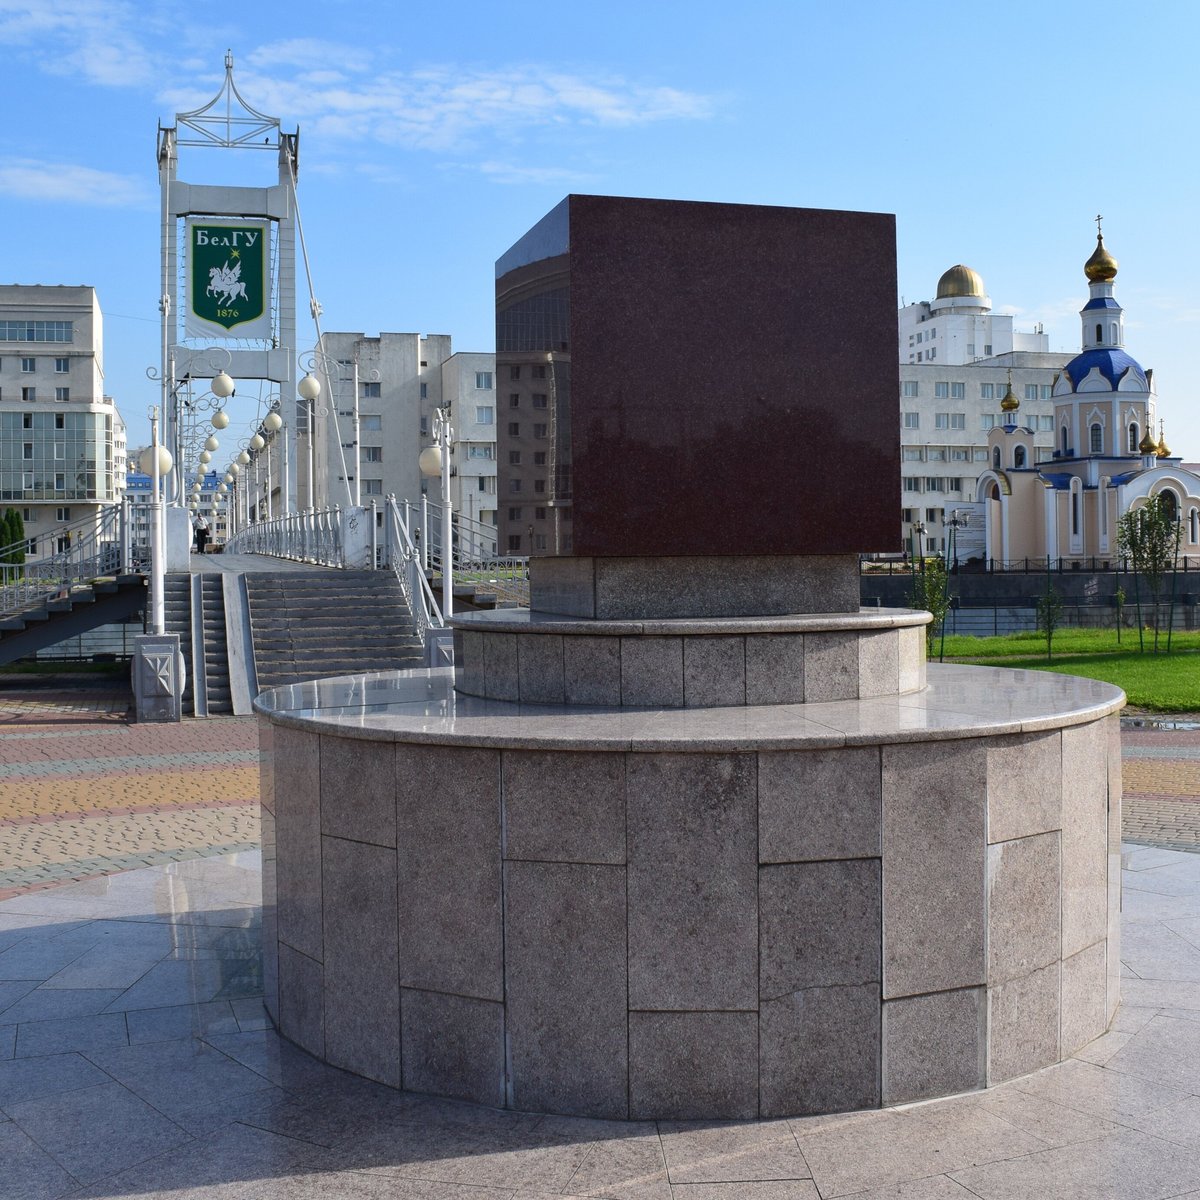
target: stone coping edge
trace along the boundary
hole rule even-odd
[[[476,632],[567,634],[602,636],[745,634],[756,633],[814,633],[828,631],[856,631],[900,628],[927,625],[932,619],[931,613],[923,610],[869,607],[854,613],[798,614],[783,616],[759,616],[716,618],[672,618],[629,620],[578,618],[520,608],[456,614],[447,623],[456,630]]]
[[[293,699],[287,687],[263,693],[254,702],[255,711],[277,725],[318,734],[368,741],[525,750],[718,753],[767,750],[813,750],[842,747],[959,740],[1046,731],[1090,723],[1125,707],[1125,693],[1113,685],[1079,677],[1001,668],[929,664],[929,685],[923,693],[809,704],[677,709],[592,708],[520,704],[458,696],[453,690],[453,668],[343,677],[294,688],[366,687],[371,681],[424,680],[430,692],[427,700],[409,703],[370,703],[361,699],[312,707],[274,707]],[[1008,713],[998,698],[1006,690],[1027,689],[1042,683],[1049,695],[1013,702]]]

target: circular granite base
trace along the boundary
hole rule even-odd
[[[1117,1005],[1120,813],[1119,690],[1103,683],[1036,672],[930,665],[926,690],[883,698],[762,707],[647,710],[520,705],[457,695],[449,670],[361,676],[278,689],[259,698],[263,763],[264,935],[268,1006],[282,1033],[328,1063],[391,1085],[504,1107],[611,1118],[752,1118],[817,1113],[893,1104],[983,1087],[1059,1061],[1105,1029]]]

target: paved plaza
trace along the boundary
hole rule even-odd
[[[1127,845],[1122,941],[1123,1003],[1112,1030],[1065,1063],[981,1094],[879,1112],[751,1123],[603,1122],[503,1112],[391,1091],[320,1065],[273,1034],[261,1004],[256,742],[254,720],[235,718],[141,727],[128,723],[121,692],[40,689],[0,695],[0,1198],[169,1196],[175,1200],[270,1200],[275,1197],[396,1198],[403,1200],[546,1200],[588,1196],[627,1200],[804,1200],[854,1195],[866,1200],[1020,1200],[1043,1197],[1200,1198],[1200,852],[1200,829],[1200,729],[1128,730],[1123,741],[1127,837],[1156,845]]]

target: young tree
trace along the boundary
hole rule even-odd
[[[1144,582],[1149,592],[1153,610],[1154,650],[1157,654],[1160,627],[1159,610],[1161,587],[1165,575],[1174,568],[1182,536],[1182,526],[1175,515],[1174,508],[1162,494],[1150,499],[1146,504],[1123,515],[1118,521],[1118,550],[1129,561],[1134,573],[1136,587],[1139,581]],[[1140,610],[1140,591],[1136,591],[1138,602]],[[1139,616],[1139,638],[1141,622]]]
[[[1114,601],[1116,609],[1116,629],[1118,645],[1121,645],[1122,635],[1123,610],[1126,600],[1126,594],[1123,588],[1118,584],[1114,593]]]
[[[934,641],[944,621],[950,606],[945,563],[940,557],[926,559],[921,572],[913,576],[913,586],[910,600],[911,608],[928,610],[934,619],[926,626],[927,652],[932,657]]]
[[[1048,580],[1045,591],[1039,598],[1037,604],[1037,629],[1045,635],[1048,662],[1052,657],[1052,641],[1054,633],[1061,623],[1063,608],[1062,598]]]

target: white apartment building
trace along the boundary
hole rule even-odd
[[[450,335],[405,333],[364,334],[331,332],[323,335],[322,349],[330,365],[331,396],[324,391],[316,405],[312,459],[316,508],[359,502],[366,505],[392,494],[415,505],[426,491],[432,500],[440,497],[439,483],[422,478],[417,462],[422,449],[434,443],[434,413],[449,404],[454,440],[452,446],[452,501],[458,513],[492,526],[495,522],[495,355],[490,352],[453,353]],[[300,401],[297,477],[300,507],[309,507],[310,457],[304,401]]]
[[[0,285],[0,505],[21,510],[32,559],[45,558],[65,547],[67,526],[77,526],[120,498],[124,476],[118,472],[118,445],[125,429],[111,398],[104,395],[102,315],[94,288],[82,286]]]
[[[983,520],[975,482],[988,461],[988,434],[993,427],[1004,424],[1001,404],[1010,386],[1020,405],[1020,422],[1034,430],[1035,461],[1050,460],[1054,447],[1053,386],[1071,354],[1051,353],[1040,325],[1027,334],[1013,330],[1013,316],[994,314],[980,275],[969,268],[958,264],[941,275],[935,300],[909,304],[899,309],[901,473],[901,525],[906,547],[911,546],[915,530],[925,553],[948,552],[947,519],[956,511],[974,516],[970,525],[958,534],[957,557],[963,559],[982,552]]]

